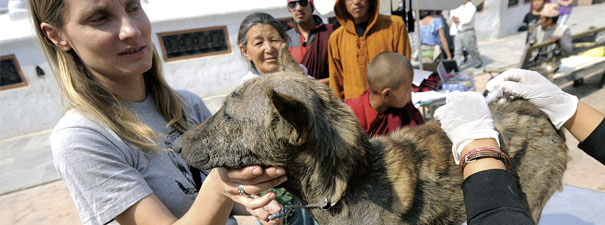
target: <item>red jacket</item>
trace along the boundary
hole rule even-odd
[[[352,99],[348,99],[344,102],[352,108],[363,130],[371,137],[378,135],[386,135],[404,126],[415,126],[424,124],[424,118],[416,107],[410,102],[402,108],[388,108],[386,111],[379,115],[371,106],[369,100],[369,88],[360,96]]]

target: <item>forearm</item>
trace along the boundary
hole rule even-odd
[[[569,0],[571,1],[558,1],[559,4],[564,6],[568,6],[572,4],[573,2],[573,0]]]
[[[476,224],[533,224],[527,212],[523,207],[519,198],[519,192],[517,182],[514,175],[505,170],[505,166],[503,162],[497,159],[491,158],[482,158],[468,164],[464,169],[463,176],[464,180],[462,186],[467,216],[467,222],[469,225]],[[479,139],[472,142],[465,147],[462,152],[463,155],[473,148],[482,147],[490,147],[497,148],[498,146],[495,139]]]
[[[449,45],[445,37],[444,29],[442,27],[440,30],[439,28],[439,33],[441,44],[446,54],[447,58],[447,59],[451,59],[451,53],[449,49]]]
[[[508,224],[526,225],[533,224],[531,217],[519,199],[520,193],[515,175],[505,170],[493,169],[491,170],[486,170],[476,173],[464,180],[462,187],[467,218],[467,223],[470,225],[479,224],[483,225]]]
[[[465,179],[473,174],[486,170],[495,169],[506,169],[506,167],[502,161],[497,159],[491,158],[482,158],[468,164],[464,167],[463,174],[463,179]],[[484,147],[498,148],[498,144],[495,139],[489,138],[485,139],[478,139],[466,145],[461,152],[461,156],[463,156],[469,151],[475,148]]]
[[[601,113],[593,108],[579,101],[576,112],[564,125],[570,132],[578,141],[582,142],[594,131],[605,116]]]
[[[411,48],[408,34],[405,27],[402,27],[400,30],[398,46],[398,50],[397,52],[405,56],[409,59],[410,57],[411,59]]]
[[[571,34],[570,35],[570,31],[566,31],[559,41],[559,45],[560,45],[562,50],[566,55],[571,54],[573,50]]]
[[[342,88],[342,84],[338,81],[342,80],[341,73],[339,73],[343,70],[341,70],[342,66],[340,65],[340,61],[333,52],[332,48],[336,48],[336,46],[332,46],[331,42],[328,51],[328,57],[329,75],[328,79],[329,79],[328,83],[329,87],[333,90],[334,94],[340,98],[343,99],[343,93],[341,93]],[[332,41],[331,38],[330,41]]]
[[[315,81],[328,85],[329,85],[329,83],[330,79],[328,78],[322,78],[324,79],[319,79]]]
[[[186,214],[173,224],[206,224],[210,225],[219,224],[225,224],[227,219],[231,212],[234,204],[232,200],[221,193],[222,191],[218,181],[216,183],[214,178],[219,178],[216,173],[211,173],[203,184],[193,204]]]

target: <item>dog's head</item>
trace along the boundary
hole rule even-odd
[[[337,98],[326,85],[317,82],[297,71],[280,71],[275,73],[263,75],[240,86],[226,98],[221,108],[210,118],[181,136],[177,142],[180,154],[190,165],[202,169],[209,169],[215,167],[240,168],[252,165],[284,167],[289,177],[288,182],[299,182],[292,186],[309,185],[308,187],[298,187],[302,190],[309,189],[325,196],[332,202],[337,201],[346,187],[346,182],[354,168],[339,165],[356,165],[351,161],[361,160],[365,151],[359,149],[367,146],[368,141],[364,132],[360,129],[356,118],[348,107]],[[310,187],[321,182],[326,187]]]

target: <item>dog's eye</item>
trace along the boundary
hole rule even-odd
[[[231,120],[232,120],[232,117],[229,115],[225,113],[224,116],[224,120],[228,120],[226,121]]]

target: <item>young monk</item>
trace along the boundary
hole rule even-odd
[[[368,68],[367,73],[369,87],[360,97],[344,100],[353,110],[359,121],[362,128],[370,137],[378,135],[386,135],[404,126],[414,126],[424,124],[424,120],[421,114],[411,101],[411,89],[413,77],[413,67],[407,58],[399,53],[390,52],[386,52],[378,55],[373,59]]]

